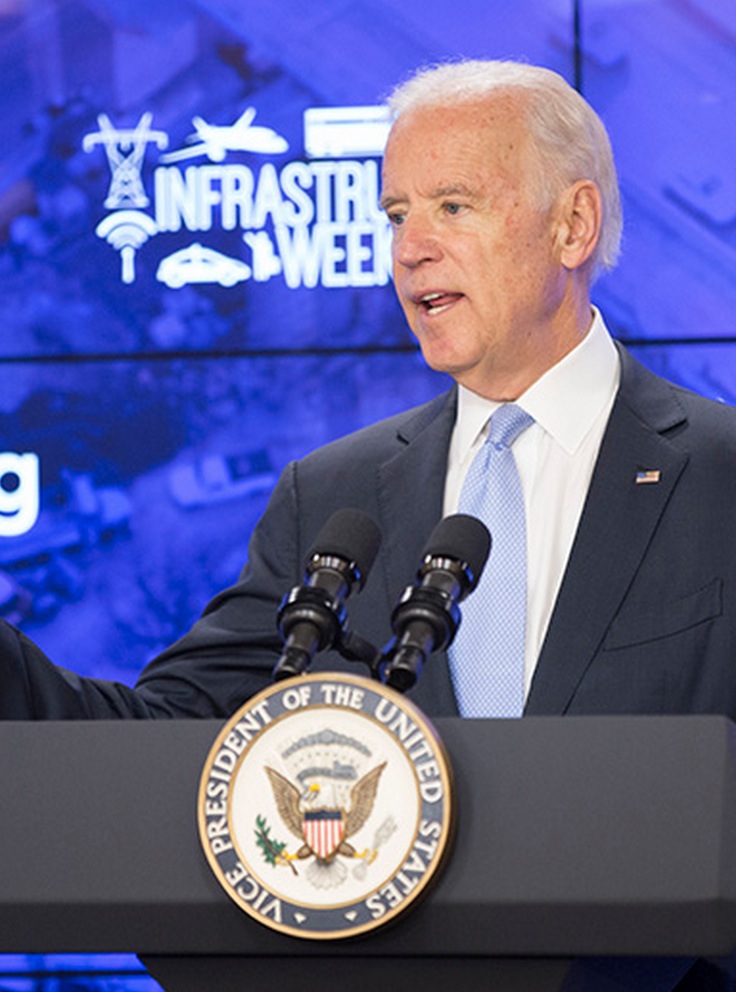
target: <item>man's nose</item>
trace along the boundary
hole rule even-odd
[[[429,220],[417,216],[406,218],[401,226],[394,230],[393,251],[394,263],[408,268],[412,268],[425,262],[436,260],[441,254],[441,248],[437,234]]]

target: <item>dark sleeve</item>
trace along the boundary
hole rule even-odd
[[[0,719],[13,720],[55,719],[59,720],[76,719],[144,718],[149,715],[148,708],[132,689],[119,683],[80,677],[65,669],[53,665],[38,647],[18,630],[5,622],[0,620]]]
[[[286,467],[249,542],[248,559],[237,584],[215,596],[191,631],[145,666],[134,689],[80,677],[55,667],[29,642],[16,640],[6,648],[0,645],[0,701],[0,717],[25,719],[138,717],[227,718],[255,693],[268,686],[282,647],[277,625],[278,608],[285,594],[302,581],[306,551],[330,515],[342,507],[356,507],[379,520],[376,468],[394,449],[397,427],[392,419],[337,441]],[[379,646],[390,636],[390,606],[401,587],[389,592],[377,564],[361,595],[350,605],[355,630]],[[321,654],[320,667],[343,667],[343,661],[335,651]]]
[[[37,645],[12,626],[0,621],[0,719],[17,720],[50,719],[96,719],[166,717],[227,717],[253,693],[270,684],[272,670],[282,647],[277,628],[277,610],[282,597],[300,579],[294,466],[289,466],[277,484],[267,510],[255,530],[249,546],[249,559],[237,584],[216,596],[189,633],[146,666],[134,689],[121,684],[81,676],[52,664]]]

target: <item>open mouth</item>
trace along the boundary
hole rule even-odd
[[[432,316],[437,315],[445,311],[460,299],[462,294],[457,293],[431,292],[420,297],[417,301],[420,306],[423,307],[427,314]]]

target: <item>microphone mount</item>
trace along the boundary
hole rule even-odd
[[[365,660],[370,646],[360,638],[346,634],[346,600],[355,588],[362,589],[380,545],[380,532],[372,519],[360,511],[346,508],[337,512],[327,521],[308,556],[303,584],[292,589],[282,601],[277,616],[277,624],[284,646],[273,673],[274,679],[279,680],[303,674],[318,651],[333,647],[352,660]]]
[[[405,589],[390,618],[394,636],[382,651],[361,636],[346,629],[346,600],[355,587],[362,588],[377,551],[380,537],[373,521],[356,510],[335,513],[324,529],[317,546],[331,551],[314,550],[308,560],[304,584],[296,587],[284,598],[278,612],[278,628],[285,646],[273,674],[276,681],[305,673],[316,653],[331,647],[347,661],[367,665],[372,677],[404,693],[414,685],[430,653],[447,647],[453,640],[461,620],[460,602],[476,587],[490,549],[490,534],[478,519],[460,513],[441,520],[430,537],[414,582]],[[361,554],[346,550],[357,529],[362,545]]]
[[[404,693],[414,685],[429,655],[450,645],[456,634],[461,620],[460,602],[476,587],[490,551],[490,536],[484,524],[476,518],[462,513],[441,519],[430,537],[415,583],[407,587],[392,614],[391,621],[394,637],[384,649],[378,665],[383,681]]]

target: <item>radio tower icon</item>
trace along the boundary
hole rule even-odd
[[[89,152],[98,145],[102,145],[106,153],[111,172],[111,181],[104,205],[113,212],[103,219],[96,228],[96,234],[107,241],[121,253],[123,283],[132,283],[135,279],[135,253],[158,229],[154,220],[140,209],[148,206],[150,202],[143,185],[141,171],[147,145],[154,142],[160,150],[168,147],[168,136],[165,132],[151,129],[152,114],[144,112],[135,128],[116,129],[106,114],[98,115],[99,131],[83,136],[83,150]]]
[[[135,254],[138,248],[147,241],[149,237],[157,233],[158,229],[156,223],[149,215],[137,210],[120,210],[106,216],[97,226],[95,233],[121,252],[122,270],[122,281],[128,285],[135,280]]]

